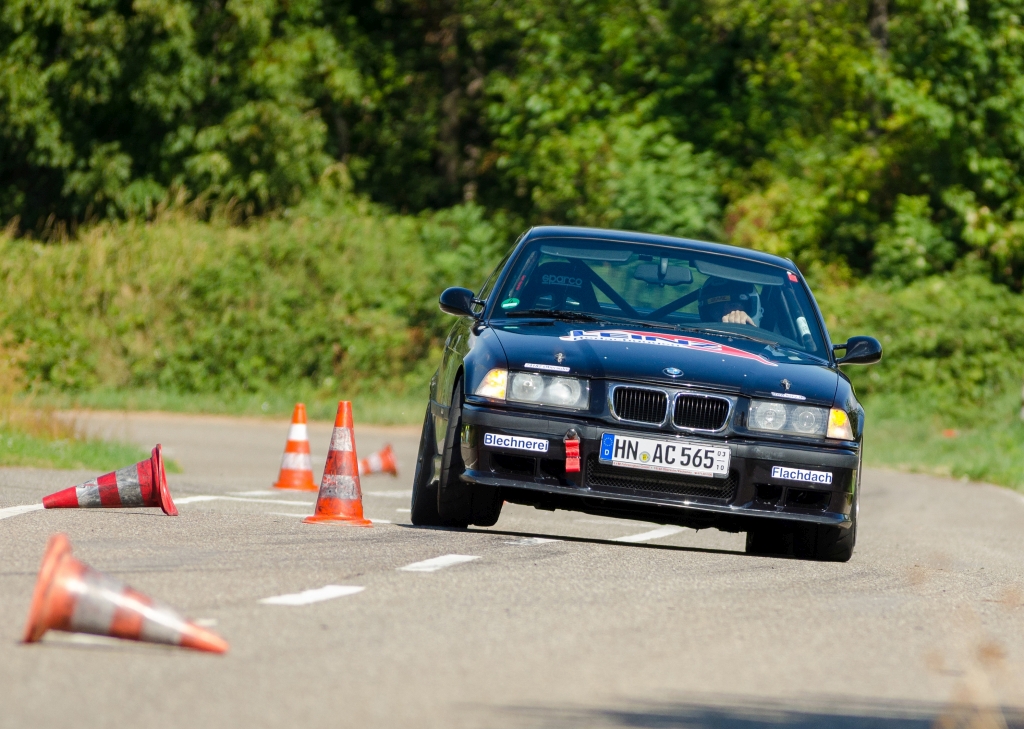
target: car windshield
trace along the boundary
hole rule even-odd
[[[785,358],[800,359],[803,354],[826,359],[824,341],[807,294],[796,275],[786,269],[743,258],[652,244],[580,239],[539,239],[528,244],[519,253],[503,283],[492,312],[492,318],[517,318],[536,317],[586,321],[624,322],[730,336],[745,340]]]

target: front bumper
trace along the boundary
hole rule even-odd
[[[461,480],[470,483],[501,487],[505,500],[547,509],[564,509],[701,528],[713,527],[728,531],[745,531],[758,521],[779,520],[849,527],[855,502],[859,454],[855,449],[767,443],[734,436],[712,438],[690,435],[674,438],[731,447],[730,475],[727,479],[701,478],[610,466],[597,459],[603,433],[672,439],[670,435],[633,430],[624,424],[593,424],[567,417],[515,413],[468,404],[462,410],[461,448],[466,468]],[[548,440],[548,452],[540,453],[483,444],[485,433]],[[827,485],[772,477],[774,466],[830,472],[833,480]],[[581,472],[566,474],[563,437],[572,428],[580,435]]]

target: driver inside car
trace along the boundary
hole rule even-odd
[[[698,301],[698,311],[703,322],[718,322],[750,325],[757,327],[763,313],[759,296],[753,284],[715,277],[710,277],[703,283]]]

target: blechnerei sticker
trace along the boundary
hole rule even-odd
[[[484,438],[484,446],[528,451],[546,453],[549,447],[549,441],[544,439],[540,439],[491,433],[485,433]]]
[[[786,399],[802,401],[806,400],[805,396],[796,394],[788,393],[770,392],[773,397],[783,398]]]
[[[773,367],[777,364],[759,355],[712,341],[690,336],[667,333],[609,329],[610,330],[573,330],[567,335],[559,338],[566,341],[596,341],[676,347],[752,360]]]
[[[501,308],[507,310],[516,308],[520,303],[519,299],[515,298],[508,298],[501,303]]]
[[[771,473],[771,477],[781,479],[799,481],[820,484],[831,484],[833,479],[831,472],[826,472],[778,466],[773,466]]]
[[[524,363],[525,368],[564,373],[570,372],[570,368],[565,366],[533,363]]]

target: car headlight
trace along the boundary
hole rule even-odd
[[[764,400],[751,400],[748,418],[748,428],[752,430],[786,433],[810,437],[824,437],[827,431],[831,438],[829,411],[823,408]]]
[[[507,400],[575,409],[584,409],[589,407],[589,381],[580,379],[558,376],[550,376],[533,373],[511,373],[510,378]]]
[[[506,396],[507,370],[496,368],[489,370],[477,387],[474,392],[475,395],[492,399],[504,400]]]
[[[827,437],[836,439],[847,440],[854,440],[852,425],[848,415],[844,410],[836,408],[830,409]]]

